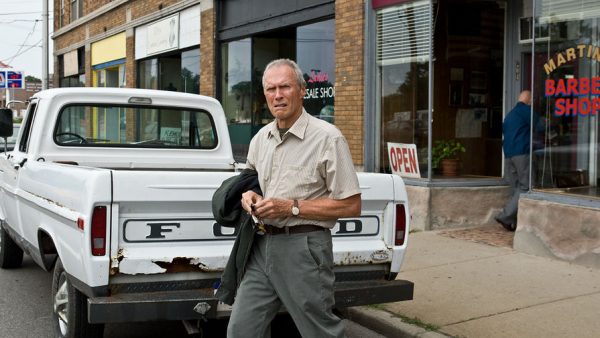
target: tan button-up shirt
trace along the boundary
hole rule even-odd
[[[339,200],[361,193],[348,144],[342,134],[336,126],[312,116],[303,109],[302,114],[281,139],[276,121],[272,122],[260,130],[253,138],[250,144],[247,162],[247,168],[257,170],[259,183],[265,199],[270,197],[286,199],[311,200],[323,198],[329,198]],[[297,217],[290,217],[277,219],[269,219],[265,223],[280,227],[307,224],[313,224],[331,228],[335,225],[336,220],[324,221],[311,220]]]

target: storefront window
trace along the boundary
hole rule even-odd
[[[381,172],[398,172],[398,159],[407,159],[410,177],[427,178],[428,106],[429,50],[429,15],[429,1],[421,1],[380,9],[377,13],[377,68],[378,126],[380,141],[378,147],[379,168]],[[406,156],[396,156],[396,149],[405,149]],[[389,161],[391,152],[393,161]]]
[[[60,79],[60,87],[85,87],[85,74],[81,74],[81,75],[72,76],[63,78]]]
[[[433,113],[432,136],[434,149],[445,141],[459,143],[466,151],[459,150],[448,159],[458,158],[457,171],[448,176],[446,160],[442,159],[437,163],[439,151],[432,155],[432,163],[435,167],[433,178],[442,178],[481,179],[502,177],[502,127],[504,100],[504,27],[506,2],[474,1],[440,1],[437,9],[434,36],[434,64]],[[506,107],[507,111],[513,107]]]
[[[303,104],[309,114],[334,124],[335,74],[335,23],[333,19],[306,25],[287,27],[266,33],[257,34],[249,38],[221,44],[221,101],[227,118],[234,155],[237,161],[245,162],[251,138],[263,127],[275,119],[268,108],[262,86],[262,78],[266,65],[274,59],[286,58],[296,61],[304,73],[304,77],[307,83],[307,92]]]
[[[379,170],[383,172],[396,172],[403,176],[415,178],[428,178],[428,146],[429,132],[432,136],[431,165],[433,179],[478,179],[502,176],[502,144],[504,29],[505,6],[502,2],[472,1],[435,1],[430,13],[430,1],[413,1],[383,8],[377,11],[377,54],[378,132],[380,136],[378,155]],[[432,75],[432,129],[429,131],[429,79]],[[447,148],[456,148],[456,152],[449,155],[441,155]],[[433,58],[433,73],[429,68],[430,47]],[[430,24],[433,30],[432,44],[429,40]],[[447,159],[455,160],[446,166]],[[455,169],[445,172],[444,167]],[[396,170],[404,165],[403,171]]]
[[[139,72],[139,79],[138,87],[146,89],[158,89],[162,90],[184,92],[188,93],[199,94],[200,64],[200,53],[198,48],[178,53],[140,61],[138,62]]]
[[[158,59],[152,59],[139,62],[139,88],[148,89],[158,89]]]
[[[594,197],[600,197],[598,186],[600,179],[600,160],[598,142],[598,115],[600,111],[600,27],[600,4],[588,2],[581,8],[583,1],[567,1],[543,0],[538,2],[535,20],[536,31],[542,33],[536,36],[533,63],[533,77],[529,84],[533,83],[533,94],[532,107],[545,123],[541,128],[534,129],[534,140],[532,152],[532,185],[534,189],[547,192]],[[531,72],[531,53],[525,57]]]
[[[240,160],[245,159],[252,134],[251,129],[252,94],[251,71],[251,38],[241,40],[228,43],[222,45],[222,59],[221,100],[225,113],[228,125],[233,151],[234,157]]]
[[[307,83],[307,91],[303,101],[303,105],[309,114],[327,121],[334,124],[335,70],[335,20],[328,20],[300,27],[297,28],[296,41],[297,63],[304,73],[304,77]]]
[[[199,47],[191,50],[187,51],[181,53],[181,78],[182,91],[187,93],[200,94],[200,52]]]

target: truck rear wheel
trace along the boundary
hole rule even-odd
[[[61,260],[59,256],[54,269],[52,287],[53,312],[52,317],[55,337],[60,338],[74,338],[78,337],[87,338],[103,338],[104,324],[92,324],[88,323],[87,312],[87,297],[73,286],[70,282]]]
[[[6,231],[3,226],[3,222],[0,222],[0,268],[8,269],[11,268],[17,268],[21,266],[23,259],[23,251],[8,235]]]

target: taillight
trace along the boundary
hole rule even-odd
[[[107,211],[106,206],[96,206],[93,211],[91,227],[91,235],[92,255],[97,256],[104,256],[106,252],[106,241]]]
[[[406,219],[405,206],[401,204],[396,205],[395,234],[394,233],[395,239],[394,243],[396,246],[400,246],[404,244],[405,233],[406,229]]]

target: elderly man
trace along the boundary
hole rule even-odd
[[[287,59],[279,59],[268,64],[263,75],[263,87],[269,108],[276,120],[260,130],[251,141],[246,168],[256,170],[262,196],[251,190],[242,195],[241,205],[249,214],[255,209],[255,215],[266,224],[265,235],[255,235],[236,296],[228,329],[228,337],[270,337],[270,322],[283,304],[290,314],[303,337],[345,337],[342,321],[332,313],[334,302],[333,284],[334,280],[331,229],[340,217],[359,216],[361,211],[361,193],[347,142],[341,133],[334,125],[313,117],[306,112],[302,105],[306,84],[297,63]]]
[[[519,96],[518,103],[507,115],[503,123],[503,134],[504,138],[502,143],[505,157],[505,175],[509,182],[511,190],[511,198],[509,202],[502,211],[495,219],[499,223],[505,228],[510,231],[515,231],[517,224],[518,203],[520,194],[528,191],[529,187],[529,171],[531,116],[531,91],[525,90]],[[541,118],[534,112],[534,125],[537,126]]]

